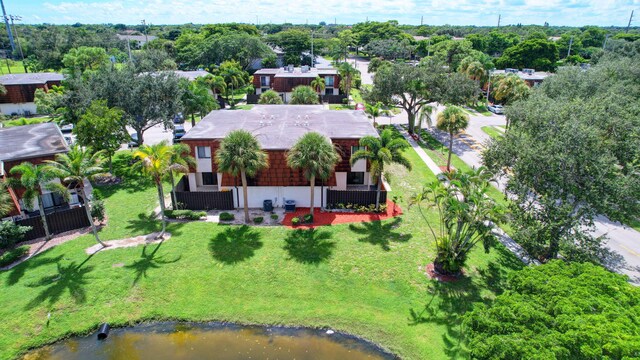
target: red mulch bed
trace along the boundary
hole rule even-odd
[[[321,212],[319,208],[314,209],[314,220],[313,224],[309,224],[294,226],[292,225],[291,220],[295,217],[301,217],[309,213],[309,208],[296,208],[296,211],[292,213],[286,213],[282,223],[285,226],[292,228],[297,228],[306,229],[321,226],[349,223],[367,222],[381,220],[385,220],[397,216],[402,215],[402,210],[397,204],[395,207],[395,212],[393,203],[391,201],[387,201],[387,209],[386,213],[361,213]]]
[[[435,264],[431,263],[425,266],[425,272],[431,279],[435,279],[441,282],[454,282],[459,280],[462,279],[463,275],[458,276],[448,275],[444,275],[436,273],[434,267],[434,265]]]

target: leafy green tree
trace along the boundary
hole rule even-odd
[[[585,27],[580,37],[581,42],[584,47],[602,47],[606,37],[607,31],[601,28],[593,26]]]
[[[83,201],[85,212],[95,238],[98,243],[104,247],[109,246],[101,241],[91,214],[91,204],[89,196],[86,191],[85,181],[89,180],[93,180],[96,176],[104,174],[103,160],[101,151],[93,153],[90,148],[83,148],[76,145],[72,147],[68,153],[61,154],[57,154],[54,161],[46,161],[47,165],[46,167],[49,172],[67,184],[73,184],[77,193]]]
[[[338,71],[341,77],[340,85],[345,93],[348,100],[350,96],[351,87],[352,88],[354,83],[354,79],[359,75],[359,71],[352,65],[348,62],[343,62],[338,67]]]
[[[45,214],[41,195],[43,190],[47,190],[51,192],[56,193],[68,198],[68,192],[66,188],[59,183],[53,182],[55,175],[44,166],[32,164],[28,162],[24,162],[19,165],[12,167],[10,173],[14,175],[18,174],[20,178],[8,177],[8,184],[12,187],[25,189],[21,199],[27,208],[30,209],[32,204],[37,203],[38,208],[45,233],[46,240],[50,240],[51,236]]]
[[[487,52],[489,40],[487,36],[483,34],[470,34],[466,36],[465,35],[465,40],[467,40],[471,42],[472,46],[473,49],[482,52]]]
[[[509,74],[504,76],[496,76],[494,80],[494,84],[492,85],[493,97],[497,100],[505,104],[511,104],[519,100],[526,99],[530,93],[530,89],[526,82],[514,74]]]
[[[0,183],[0,217],[3,217],[11,212],[14,208],[13,201],[8,191],[6,182],[3,179]]]
[[[345,63],[347,60],[349,48],[355,46],[358,41],[358,37],[351,29],[346,29],[338,33],[337,38],[339,42],[339,48],[343,55]],[[336,59],[340,58],[336,56]]]
[[[249,75],[246,71],[242,70],[241,65],[235,61],[226,61],[221,63],[218,69],[218,74],[225,80],[225,94],[226,100],[231,106],[233,109],[235,106],[235,100],[233,97],[237,90],[241,89],[249,83]]]
[[[213,110],[219,108],[218,103],[213,98],[209,92],[209,89],[201,83],[196,81],[190,81],[186,79],[181,79],[180,84],[183,91],[181,101],[183,105],[185,115],[191,117],[192,126],[195,126],[195,114],[200,113],[201,117]]]
[[[177,69],[177,63],[170,57],[168,53],[163,50],[158,50],[149,48],[144,50],[134,52],[133,60],[133,64],[137,72],[148,72],[169,71]]]
[[[436,61],[445,63],[453,71],[459,67],[461,61],[472,53],[473,50],[471,42],[466,40],[458,41],[460,40],[448,40],[439,43],[433,46],[433,54],[436,60]]]
[[[514,68],[532,68],[537,70],[550,71],[555,70],[556,64],[559,58],[558,46],[554,42],[544,39],[527,40],[505,50],[501,57],[496,60],[497,67],[505,68],[509,67]]]
[[[299,85],[292,90],[290,104],[318,104],[318,95],[312,87],[303,85]]]
[[[385,59],[394,60],[400,58],[406,59],[410,58],[410,55],[416,51],[416,47],[406,40],[386,39],[379,40],[374,40],[368,43],[362,50],[370,56],[381,57]]]
[[[79,47],[70,49],[68,53],[64,55],[62,62],[66,68],[72,71],[78,71],[83,72],[87,70],[97,70],[106,66],[109,64],[109,57],[104,48],[81,46]]]
[[[459,133],[463,131],[468,127],[469,121],[469,117],[460,107],[454,106],[448,106],[446,109],[438,114],[436,125],[437,129],[448,133],[450,137],[449,144],[449,152],[447,162],[447,172],[451,172],[451,168],[450,168],[452,152],[453,142],[454,137]]]
[[[318,76],[313,80],[311,81],[310,86],[317,92],[321,99],[322,99],[322,93],[325,89],[325,83],[324,79]]]
[[[371,59],[370,63],[369,61],[368,69],[367,69],[369,73],[373,73],[377,72],[379,68],[390,65],[391,63],[383,59],[377,57],[372,59]]]
[[[364,47],[370,42],[376,40],[399,38],[402,36],[403,32],[398,26],[396,21],[379,22],[371,21],[355,24],[351,29],[357,40],[357,45],[360,47]]]
[[[277,68],[277,56],[274,54],[270,54],[262,58],[262,68]]]
[[[227,86],[225,80],[222,76],[209,74],[204,77],[200,77],[195,80],[205,85],[212,91],[212,93],[216,95],[220,93],[221,94],[225,93]]]
[[[341,158],[331,142],[325,136],[315,132],[308,132],[299,139],[287,153],[287,163],[290,168],[302,170],[306,179],[310,181],[310,214],[314,214],[314,205],[315,185],[316,179],[327,180],[331,175],[335,167]]]
[[[64,86],[51,85],[53,86],[47,91],[39,88],[35,90],[34,97],[34,101],[38,114],[44,114],[48,115],[52,118],[54,118],[58,115],[63,104],[64,90]]]
[[[116,151],[120,149],[121,144],[129,139],[129,135],[125,130],[125,123],[123,111],[117,108],[109,108],[105,100],[94,100],[73,129],[77,141],[80,145],[91,148],[96,151],[104,153],[107,157],[108,161],[109,170],[111,173],[112,167],[112,158]]]
[[[495,30],[488,33],[488,40],[486,52],[491,55],[501,54],[508,48],[512,47],[516,45],[520,42],[520,36],[515,33],[505,33]]]
[[[567,263],[557,260],[544,265],[524,268],[509,275],[505,291],[489,304],[476,303],[473,310],[465,315],[464,325],[469,341],[470,357],[476,359],[595,359],[622,359],[636,357],[640,341],[637,329],[640,318],[640,292],[637,287],[631,286],[624,277],[588,263]]]
[[[597,261],[602,257],[601,238],[594,238],[591,232],[594,219],[599,213],[615,221],[629,222],[635,219],[640,212],[638,172],[640,161],[640,89],[633,58],[601,62],[586,72],[576,67],[561,68],[556,75],[550,77],[525,100],[519,101],[505,110],[511,123],[506,136],[501,141],[492,143],[483,154],[483,161],[494,173],[508,176],[506,189],[512,200],[513,236],[529,253],[543,261],[554,259],[561,253],[566,259]]]
[[[386,129],[381,133],[379,138],[372,136],[366,136],[360,139],[359,144],[363,149],[357,151],[351,155],[350,162],[352,165],[361,160],[365,160],[369,162],[371,177],[375,179],[377,185],[376,204],[376,210],[380,209],[380,195],[385,166],[393,163],[401,165],[411,171],[412,165],[402,152],[410,146],[403,138],[395,137],[390,129]]]
[[[302,59],[302,53],[310,51],[311,45],[311,35],[309,31],[302,29],[294,28],[290,28],[273,35],[269,36],[267,41],[271,44],[280,47],[284,52],[285,63],[294,65],[295,66],[300,66]]]
[[[245,130],[235,130],[228,133],[221,143],[220,147],[216,153],[215,159],[220,171],[229,173],[234,177],[240,175],[243,189],[244,214],[245,222],[249,223],[247,176],[252,177],[256,175],[258,171],[268,166],[268,155],[262,150],[258,141],[251,133]]]
[[[160,213],[162,225],[162,229],[156,238],[162,238],[166,230],[166,223],[165,210],[166,206],[162,181],[164,177],[168,174],[171,168],[174,148],[165,141],[152,145],[142,145],[135,151],[133,155],[137,160],[135,166],[141,169],[143,174],[151,178],[155,185],[156,185],[161,212]]]
[[[480,168],[466,172],[456,171],[448,173],[448,185],[436,179],[412,199],[411,203],[420,206],[425,201],[429,202],[429,207],[435,207],[438,211],[440,221],[433,225],[427,216],[423,217],[436,242],[437,255],[434,261],[434,269],[441,274],[459,275],[472,249],[481,241],[487,253],[495,241],[495,236],[492,232],[493,225],[504,221],[504,209],[491,198],[486,195],[490,188],[491,173],[484,168]]]
[[[191,149],[189,145],[183,143],[173,144],[168,170],[171,185],[172,203],[172,209],[178,209],[178,203],[175,188],[175,177],[174,173],[188,173],[190,168],[196,167],[196,160],[190,155]]]
[[[283,104],[283,101],[281,97],[276,91],[272,90],[268,90],[263,93],[260,96],[259,100],[259,104],[273,104],[277,105],[279,104]]]
[[[264,57],[273,55],[273,51],[265,44],[259,36],[242,33],[228,33],[224,35],[210,37],[205,39],[200,57],[199,62],[203,64],[220,64],[226,61],[236,61],[244,71],[248,70],[255,61]]]

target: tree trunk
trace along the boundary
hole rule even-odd
[[[246,176],[245,170],[241,171],[241,179],[243,190],[243,199],[244,213],[245,223],[249,223],[248,199],[248,190]]]
[[[92,232],[97,242],[104,247],[107,247],[108,245],[102,242],[100,239],[89,208],[89,200],[85,190],[86,190],[84,186],[81,186],[81,195],[83,199],[84,204],[83,205],[92,230]]]
[[[415,113],[411,111],[407,111],[408,119],[408,130],[409,134],[414,134],[415,128],[415,123],[416,115]]]
[[[110,151],[108,154],[109,173],[112,175],[113,175],[113,168],[112,159],[113,155]]]
[[[47,221],[46,216],[43,209],[43,205],[41,196],[38,193],[37,198],[39,211],[41,219],[45,233],[45,237],[46,241],[47,241],[51,239],[51,235],[49,230]]]
[[[376,118],[377,117],[373,116],[373,123],[374,129],[376,126]]]
[[[143,131],[141,130],[136,129],[136,133],[138,138],[138,146],[141,146],[143,143]]]
[[[313,215],[314,213],[314,198],[315,180],[315,176],[312,176],[310,180],[310,214]]]
[[[174,178],[173,171],[170,171],[169,174],[170,174],[171,190],[172,209],[175,210],[177,210],[177,199],[175,189],[175,182]]]
[[[380,207],[380,199],[382,183],[382,172],[381,172],[378,178],[377,190],[376,197],[376,211],[378,211]]]
[[[454,136],[452,132],[450,132],[449,151],[447,163],[447,172],[449,172],[451,171],[450,167],[452,155],[453,137]]]
[[[195,121],[195,117],[194,113],[191,113],[191,117],[192,127],[196,125]]]
[[[162,229],[161,233],[156,237],[161,239],[164,235],[166,230],[165,207],[164,195],[163,191],[162,184],[163,183],[159,182],[157,183],[157,187],[160,203],[161,213],[160,213],[162,224]]]

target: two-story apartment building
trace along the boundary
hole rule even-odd
[[[240,179],[219,171],[215,158],[221,142],[230,131],[243,129],[253,133],[267,154],[269,166],[248,180],[248,198],[250,207],[261,207],[264,200],[272,200],[275,206],[282,206],[285,200],[295,200],[298,206],[306,207],[310,206],[309,185],[301,170],[295,170],[288,167],[286,159],[288,150],[307,132],[317,132],[327,137],[336,147],[342,158],[329,178],[325,181],[317,181],[315,190],[316,206],[326,204],[320,204],[321,199],[326,199],[326,190],[351,190],[356,191],[369,190],[372,183],[367,162],[363,160],[351,165],[349,161],[352,153],[359,149],[359,139],[365,136],[379,136],[371,122],[362,111],[333,111],[325,109],[320,105],[257,105],[247,111],[213,111],[203,119],[182,138],[182,142],[191,146],[191,155],[196,159],[197,165],[186,177],[184,190],[194,192],[221,191],[235,191],[234,200],[236,206],[243,203]]]
[[[307,66],[295,67],[290,65],[282,68],[264,68],[255,72],[253,76],[253,84],[256,96],[248,96],[248,102],[257,102],[260,94],[268,90],[273,90],[279,93],[286,104],[290,101],[293,88],[300,85],[305,85],[309,86],[314,79],[318,77],[324,79],[325,84],[325,88],[320,94],[323,98],[323,100],[332,103],[342,103],[342,99],[346,96],[342,95],[339,87],[341,78],[336,68],[312,68]]]
[[[37,110],[34,101],[34,96],[36,89],[42,89],[47,92],[53,85],[60,85],[62,80],[64,79],[62,74],[54,73],[28,73],[26,74],[9,74],[0,76],[0,84],[5,87],[6,93],[0,95],[0,113],[7,115],[27,115],[36,114]]]
[[[546,72],[536,71],[533,69],[524,69],[520,70],[512,68],[507,68],[503,70],[495,70],[491,72],[492,76],[499,75],[504,75],[513,74],[517,76],[526,82],[528,86],[533,87],[539,85],[547,77],[552,74]]]

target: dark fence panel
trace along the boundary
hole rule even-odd
[[[53,235],[73,230],[90,226],[90,224],[83,207],[77,207],[56,212],[46,215],[46,217],[50,233]],[[31,230],[25,234],[25,240],[30,240],[46,236],[40,215],[34,217],[15,221],[16,225],[27,226],[32,226]]]
[[[346,94],[342,94],[338,95],[323,95],[322,98],[323,102],[327,102],[331,104],[343,104],[343,99],[346,99]]]
[[[176,192],[176,196],[178,203],[180,203],[183,208],[193,210],[233,210],[234,208],[233,191],[196,191],[192,192]]]
[[[260,96],[259,94],[247,94],[247,104],[257,104],[259,100]]]
[[[367,206],[376,203],[376,191],[372,190],[366,190],[362,191],[354,190],[327,190],[327,200],[326,202],[328,206],[335,206],[338,204],[348,204],[348,203]],[[387,201],[387,191],[381,191],[380,196],[380,203],[383,204]]]

